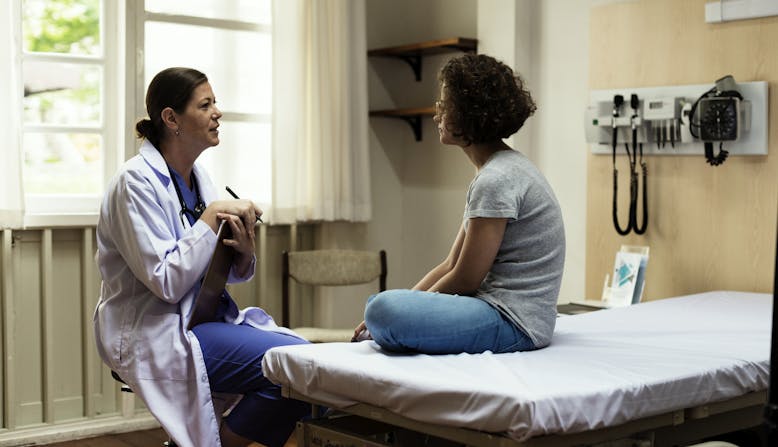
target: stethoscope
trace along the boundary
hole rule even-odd
[[[613,203],[612,207],[613,221],[617,233],[623,236],[628,234],[632,231],[639,235],[644,234],[647,228],[648,213],[647,208],[647,190],[646,186],[647,172],[647,167],[643,159],[643,144],[637,142],[637,124],[639,101],[637,94],[632,94],[630,105],[634,113],[631,117],[632,139],[632,152],[630,152],[629,144],[625,142],[625,148],[630,165],[630,202],[628,222],[626,228],[622,229],[619,222],[617,210],[618,182],[618,171],[616,167],[617,129],[616,120],[619,116],[619,111],[624,101],[623,95],[615,95],[612,121],[612,152],[613,174]],[[639,181],[636,166],[638,162],[638,150],[640,155],[639,162],[642,171],[643,187],[642,201],[643,205],[643,215],[642,224],[639,228],[637,222],[637,213],[639,189]]]
[[[202,214],[205,210],[206,206],[200,195],[199,187],[193,171],[190,175],[190,179],[197,199],[194,210],[189,209],[184,199],[179,186],[169,165],[168,165],[171,181],[173,182],[175,190],[181,206],[181,211],[179,212],[179,216],[183,225],[185,226],[184,220],[184,216],[187,215],[187,221],[191,217],[192,221],[196,221]]]
[[[195,193],[197,201],[194,210],[189,209],[184,199],[177,181],[173,174],[172,170],[168,164],[171,181],[173,182],[181,207],[179,214],[183,227],[185,225],[184,220],[184,216],[187,215],[187,220],[191,217],[193,222],[197,220],[205,210],[206,206],[201,197],[198,184],[193,171],[190,175],[190,180]],[[229,292],[224,288],[220,301],[220,306],[217,310],[217,316],[219,312],[225,313],[229,305],[228,302],[230,298]]]

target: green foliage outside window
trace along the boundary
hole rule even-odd
[[[99,0],[60,0],[52,1],[26,0],[24,11],[24,38],[26,45],[26,50],[32,52],[44,52],[86,54],[95,55],[98,51],[100,44],[100,15]]]

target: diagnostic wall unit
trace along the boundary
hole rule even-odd
[[[623,153],[623,143],[632,143],[632,125],[636,124],[637,142],[643,144],[643,153],[657,155],[681,155],[704,154],[704,141],[700,138],[695,138],[690,131],[689,114],[694,103],[712,88],[713,84],[595,90],[590,93],[590,102],[585,112],[586,139],[593,154],[612,154],[614,120],[617,133],[617,153]],[[726,131],[722,132],[723,146],[731,156],[752,155],[767,155],[768,149],[768,82],[760,81],[737,83],[736,88],[742,97],[737,108],[738,117],[728,116],[737,121],[734,138],[726,137]],[[710,100],[703,108],[698,105],[695,115],[695,122],[699,122],[702,114],[727,118],[727,109]],[[618,113],[614,117],[614,98],[620,94],[624,101]],[[629,98],[637,94],[638,101],[637,108],[633,108]],[[722,140],[715,139],[716,145]],[[717,118],[723,123],[725,119]]]

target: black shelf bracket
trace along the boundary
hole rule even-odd
[[[399,119],[407,123],[413,131],[416,142],[422,140],[422,123],[425,117],[434,117],[435,111],[434,107],[420,107],[418,108],[384,110],[378,110],[369,112],[371,117],[378,117]]]
[[[411,66],[415,76],[415,81],[421,81],[422,57],[420,53],[415,55],[410,55],[396,56],[400,59],[404,61]]]
[[[421,126],[422,122],[422,118],[419,114],[415,116],[387,116],[389,117],[403,120],[404,121],[409,124],[413,131],[415,139],[415,141],[422,141],[422,128]]]

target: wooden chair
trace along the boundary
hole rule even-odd
[[[387,264],[385,251],[327,250],[314,250],[308,251],[282,252],[282,325],[290,328],[290,296],[289,289],[290,279],[294,279],[296,283],[317,286],[343,286],[369,283],[378,279],[378,291],[386,291]],[[295,327],[294,331],[314,343],[340,341],[347,342],[351,340],[354,328],[339,329],[312,327]]]

